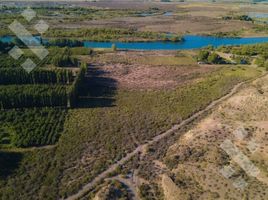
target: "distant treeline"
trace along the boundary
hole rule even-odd
[[[92,28],[90,29],[50,29],[45,35],[45,37],[60,38],[77,38],[84,39],[92,41],[114,41],[118,40],[123,41],[155,41],[159,40],[166,41],[180,41],[184,39],[179,35],[170,35],[163,33],[148,32],[144,32],[138,31],[134,29],[125,29],[103,28]]]
[[[11,43],[7,43],[0,41],[0,53],[4,53],[8,50],[13,46]]]

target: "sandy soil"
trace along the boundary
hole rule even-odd
[[[195,182],[195,186],[198,185],[202,186],[202,192],[196,187],[192,187],[190,183],[188,187],[182,187],[177,185],[180,192],[195,196],[195,199],[209,199],[208,196],[213,192],[217,195],[219,199],[242,199],[247,197],[249,199],[264,200],[268,198],[268,174],[267,170],[268,164],[267,160],[268,156],[268,142],[267,138],[268,134],[268,91],[266,86],[268,82],[268,75],[232,97],[222,104],[209,116],[203,120],[194,128],[188,132],[169,148],[166,158],[176,159],[181,160],[173,170],[174,175],[180,177],[184,171],[183,177]],[[231,158],[221,149],[220,145],[226,140],[230,140],[245,155],[249,158],[260,171],[256,178],[252,176],[247,172],[242,169],[240,164]],[[228,178],[223,177],[219,170],[229,165],[235,170],[235,174]],[[246,181],[248,186],[243,189],[236,189],[233,185],[241,175]],[[237,130],[245,130],[246,134],[245,138],[240,139],[236,136]]]

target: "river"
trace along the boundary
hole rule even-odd
[[[166,42],[162,41],[144,42],[102,42],[88,41],[84,41],[84,47],[93,48],[111,48],[112,44],[115,44],[118,49],[137,50],[179,50],[198,49],[211,45],[217,47],[224,45],[244,45],[249,44],[268,43],[268,37],[260,37],[238,38],[218,37],[208,36],[186,35],[184,37],[184,41],[180,42]],[[12,37],[8,36],[0,38],[1,41],[8,42],[12,41]]]

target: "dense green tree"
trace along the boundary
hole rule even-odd
[[[69,94],[69,99],[68,106],[73,107],[75,107],[79,99],[78,99],[81,87],[84,82],[85,75],[87,70],[87,65],[86,63],[82,63],[80,67],[81,68],[78,74],[77,75],[75,80],[71,86],[70,86],[68,94]]]
[[[198,61],[208,62],[206,61],[208,61],[208,57],[210,53],[208,53],[210,52],[206,50],[202,50],[200,51],[199,52],[199,53],[197,57]]]
[[[67,93],[67,87],[60,85],[53,86],[55,85],[9,85],[7,86],[0,86],[0,109],[20,108],[31,107],[46,107],[57,106],[66,107],[68,102]]]

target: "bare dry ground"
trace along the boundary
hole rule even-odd
[[[114,80],[119,88],[126,89],[142,90],[147,89],[172,89],[179,85],[191,82],[199,78],[206,73],[214,71],[219,68],[212,65],[199,66],[192,56],[186,53],[181,53],[178,55],[174,52],[159,51],[155,52],[143,51],[139,52],[135,51],[130,51],[126,52],[122,51],[107,53],[101,54],[93,58],[86,56],[79,57],[83,60],[92,63],[91,68],[102,72],[101,77]]]
[[[119,86],[130,89],[164,89],[173,88],[178,85],[188,82],[195,78],[200,74],[212,71],[212,67],[206,67],[202,68],[198,67],[176,67],[159,66],[153,67],[141,65],[133,65],[125,66],[120,64],[118,65],[107,65],[102,68],[119,83]]]
[[[267,159],[268,151],[268,125],[268,109],[268,89],[267,91],[268,76],[246,88],[219,106],[212,114],[202,121],[194,128],[188,132],[173,145],[168,149],[165,160],[172,164],[173,181],[177,184],[177,188],[182,194],[187,196],[187,200],[191,195],[195,199],[260,199],[264,200],[268,198],[268,173],[267,169],[268,165]],[[245,172],[237,162],[231,158],[222,150],[220,146],[226,139],[231,140],[254,164],[260,171],[256,178]],[[219,171],[225,166],[231,166],[235,171],[233,175],[228,179],[223,176]],[[241,190],[237,189],[233,185],[241,176],[248,184],[246,188]],[[235,136],[236,131],[242,128],[246,130],[247,135],[244,139],[240,140]]]

